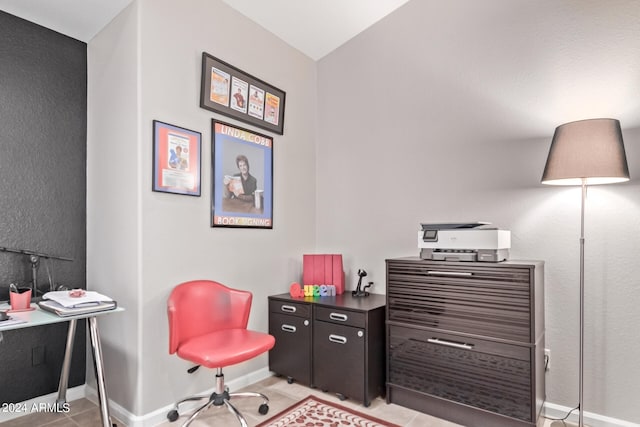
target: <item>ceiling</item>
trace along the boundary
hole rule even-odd
[[[103,28],[120,12],[134,0],[0,0],[0,9],[6,12],[43,26],[76,39],[87,42]]]
[[[383,0],[219,0],[219,8],[228,5],[314,60],[322,58],[388,14],[400,8],[395,16],[387,19],[388,24],[401,15],[410,24],[405,28],[400,27],[397,36],[405,44],[383,42],[412,65],[424,70],[425,75],[438,80],[440,88],[449,88],[443,96],[449,102],[457,96],[468,98],[457,100],[462,105],[496,105],[518,115],[519,120],[510,120],[510,126],[535,127],[535,123],[559,123],[582,118],[615,116],[628,128],[640,127],[640,105],[636,94],[640,92],[640,25],[640,0],[545,0],[527,1],[497,0],[478,2],[467,1]],[[0,9],[87,43],[133,0],[0,0]]]
[[[409,0],[268,0],[222,0],[241,13],[268,30],[295,48],[301,51],[314,60],[318,60],[399,7]]]
[[[408,1],[404,0],[229,0],[222,0],[227,4],[274,34],[293,47],[299,50],[314,60],[318,60]],[[134,0],[0,0],[0,10],[25,19],[87,43],[121,11]],[[326,23],[330,23],[328,32]]]

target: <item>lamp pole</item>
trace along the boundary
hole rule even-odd
[[[585,204],[587,192],[587,182],[586,178],[582,178],[582,182],[581,187],[582,191],[581,204],[581,224],[580,247],[580,309],[579,354],[579,401],[578,405],[579,415],[579,427],[583,427],[583,394],[584,350],[584,257],[584,251],[585,239],[584,234],[585,212]]]

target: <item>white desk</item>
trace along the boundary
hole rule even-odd
[[[109,413],[101,347],[96,317],[125,310],[120,307],[112,310],[61,317],[41,309],[33,302],[31,306],[36,310],[22,312],[8,313],[11,317],[23,320],[26,322],[7,325],[0,321],[0,332],[4,331],[64,322],[69,322],[67,341],[58,390],[58,396],[56,403],[59,407],[66,402],[66,394],[76,325],[77,319],[87,319],[89,330],[98,389],[102,423],[102,427],[111,427],[112,424]],[[5,311],[10,308],[7,304],[1,304],[0,310]]]

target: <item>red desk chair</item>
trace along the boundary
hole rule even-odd
[[[183,425],[187,426],[201,413],[213,405],[218,406],[225,405],[236,416],[243,427],[247,426],[246,421],[239,411],[230,403],[231,398],[240,397],[261,397],[263,401],[258,410],[262,416],[268,412],[268,399],[264,394],[251,392],[239,393],[229,393],[224,384],[223,367],[246,361],[271,349],[275,343],[275,338],[269,334],[247,330],[247,326],[252,299],[251,292],[232,289],[214,281],[198,280],[183,283],[175,287],[171,293],[167,305],[169,324],[169,352],[198,365],[188,371],[191,373],[200,366],[217,369],[215,391],[209,396],[194,396],[179,401],[166,417],[171,421],[177,421],[179,405],[185,402],[207,399],[206,403],[197,409]]]

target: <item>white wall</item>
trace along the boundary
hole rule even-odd
[[[134,415],[148,414],[193,393],[199,393],[214,386],[214,373],[205,369],[189,376],[186,372],[189,364],[168,353],[168,331],[166,313],[166,300],[172,288],[180,282],[201,278],[217,280],[227,285],[253,291],[254,301],[249,326],[258,330],[267,331],[267,295],[288,291],[290,283],[301,276],[302,254],[313,250],[315,231],[315,154],[316,78],[315,63],[220,1],[189,0],[181,1],[137,0],[130,8],[89,44],[90,56],[100,58],[91,63],[89,80],[103,71],[104,66],[123,69],[108,79],[92,80],[92,86],[100,86],[100,93],[89,102],[93,127],[90,158],[92,166],[113,157],[115,162],[126,152],[132,153],[124,165],[116,162],[110,174],[104,173],[107,166],[88,169],[95,193],[90,198],[93,225],[89,234],[93,249],[103,244],[88,257],[92,287],[105,289],[128,309],[117,332],[105,331],[104,341],[122,341],[134,355],[121,357],[107,353],[108,385],[109,397]],[[283,136],[274,135],[274,205],[273,230],[211,228],[211,121],[213,117],[245,127],[252,127],[199,108],[202,51],[207,52],[286,91],[286,112]],[[155,119],[202,133],[202,196],[196,197],[152,192],[152,123]],[[267,367],[267,356],[263,355],[255,360],[226,369],[227,380]],[[118,280],[129,268],[120,264],[113,256],[138,266],[125,280]],[[119,216],[130,218],[132,228],[120,232]],[[99,209],[113,201],[113,215],[99,216]],[[114,108],[110,113],[98,116],[102,103]],[[121,362],[129,368],[122,372],[114,364]],[[133,98],[120,103],[123,91]],[[139,80],[130,82],[129,71],[138,76]],[[113,48],[103,50],[102,40]]]
[[[485,220],[512,232],[512,259],[540,259],[546,262],[546,296],[547,346],[552,352],[552,369],[547,375],[547,401],[573,408],[578,400],[577,358],[580,189],[541,186],[540,181],[554,127],[562,123],[583,118],[612,117],[621,119],[633,181],[625,184],[590,188],[587,210],[587,241],[585,410],[640,424],[640,414],[637,410],[640,344],[636,326],[640,321],[640,265],[637,261],[640,245],[640,157],[638,124],[639,101],[628,76],[640,69],[637,52],[640,46],[637,3],[617,1],[611,10],[596,2],[519,2],[496,0],[439,2],[414,0],[318,62],[317,251],[344,252],[348,287],[355,287],[357,268],[367,270],[377,292],[385,292],[385,259],[418,254],[416,235],[421,222]]]
[[[512,257],[546,260],[547,346],[552,350],[552,370],[548,375],[547,400],[572,407],[577,400],[577,301],[579,193],[576,189],[542,187],[539,182],[554,126],[571,120],[607,116],[621,119],[632,177],[640,171],[640,106],[636,95],[640,34],[628,30],[637,15],[632,2],[619,1],[609,10],[595,2],[519,2],[500,0],[435,2],[413,1],[316,64],[219,1],[138,0],[89,43],[88,240],[87,269],[89,286],[115,296],[128,311],[100,320],[110,398],[133,414],[145,415],[189,393],[212,387],[212,373],[185,374],[187,364],[167,354],[166,297],[175,283],[199,277],[211,278],[255,292],[250,326],[266,331],[266,295],[286,291],[291,281],[299,278],[303,252],[343,252],[349,288],[355,286],[357,268],[366,268],[375,291],[384,293],[384,259],[417,254],[416,233],[420,221],[487,220],[513,232]],[[637,179],[630,183],[590,189],[587,216],[587,372],[585,410],[640,423],[634,404],[640,377],[640,346],[634,326],[640,321],[637,263],[640,209]],[[204,50],[287,91],[285,135],[274,137],[274,230],[238,230],[209,227],[211,175],[210,163],[211,117],[232,121],[199,108],[200,58]],[[201,198],[151,192],[151,121],[155,119],[203,132]],[[266,357],[226,371],[229,379],[266,366]],[[167,232],[178,221],[180,233]]]
[[[139,76],[137,22],[138,8],[134,5],[127,8],[103,31],[88,44],[88,80],[87,191],[87,287],[113,297],[127,311],[98,319],[99,324],[110,399],[120,403],[134,413],[139,410],[138,397],[140,390],[138,378],[141,363],[140,342],[141,329],[140,312],[140,224],[141,219],[140,196],[142,189],[140,165],[144,145],[139,139],[139,100],[138,80]]]
[[[312,61],[219,1],[150,1],[142,1],[142,144],[150,148],[152,119],[157,119],[202,132],[202,197],[194,198],[144,191],[142,195],[144,217],[143,230],[143,276],[144,314],[143,359],[148,363],[142,367],[144,388],[143,411],[147,412],[181,398],[187,392],[198,392],[213,386],[213,374],[204,370],[193,375],[184,374],[188,364],[167,353],[166,299],[174,284],[197,278],[210,278],[231,286],[252,291],[255,297],[249,327],[267,332],[267,295],[287,291],[290,283],[298,278],[303,253],[314,246],[315,205],[313,192],[303,190],[314,186],[315,66]],[[285,132],[283,136],[274,135],[274,197],[274,230],[210,228],[211,184],[211,118],[215,117],[231,123],[235,121],[199,108],[202,51],[207,52],[286,91]],[[225,371],[229,379],[267,366],[266,354],[252,361]],[[151,149],[143,153],[143,188],[151,188]]]

